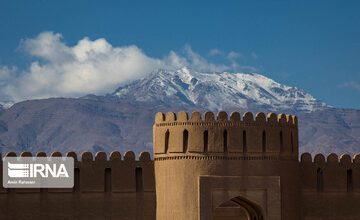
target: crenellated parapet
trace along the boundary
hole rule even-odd
[[[70,192],[75,193],[98,192],[126,193],[137,192],[155,192],[154,168],[154,164],[149,152],[141,152],[137,161],[134,152],[130,151],[126,152],[122,157],[121,152],[115,151],[108,155],[104,152],[98,152],[94,155],[90,152],[85,152],[78,156],[75,152],[69,152],[63,155],[59,152],[54,152],[47,156],[57,157],[65,156],[68,157],[73,157],[75,162],[74,167],[75,171],[74,188],[69,189],[47,189],[48,192]],[[14,152],[10,152],[5,155],[8,157],[29,157],[33,157],[36,162],[36,157],[46,157],[46,152],[40,152],[33,156],[30,152],[23,152],[18,155]],[[40,189],[7,189],[0,187],[0,193],[29,191],[40,192]]]
[[[211,112],[206,112],[203,116],[198,112],[193,112],[190,116],[185,112],[180,112],[177,114],[170,112],[165,114],[160,112],[155,115],[153,144],[154,148],[155,160],[160,160],[170,158],[197,159],[212,159],[216,158],[225,159],[290,159],[297,160],[298,156],[298,122],[296,116],[290,115],[270,113],[266,115],[263,113],[258,113],[254,116],[251,112],[245,112],[242,117],[239,112],[233,112],[229,118],[227,113],[222,111],[216,115]]]
[[[360,154],[355,155],[352,157],[346,154],[339,156],[333,153],[325,157],[324,155],[320,154],[315,155],[313,159],[310,153],[305,153],[301,155],[300,165],[301,171],[302,189],[305,191],[330,192],[360,192]]]

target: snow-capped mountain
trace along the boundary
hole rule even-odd
[[[226,109],[264,109],[272,111],[287,110],[309,112],[322,109],[329,107],[324,103],[315,99],[314,97],[300,89],[281,84],[260,74],[232,73],[225,72],[219,73],[202,73],[190,70],[186,68],[183,68],[175,71],[163,70],[156,71],[144,78],[133,82],[117,89],[113,94],[121,99],[131,99],[144,102],[159,102],[168,105],[172,105],[180,103],[190,106],[196,106],[205,109],[215,110]]]
[[[64,152],[73,151],[79,152],[88,151],[104,151],[109,152],[116,150],[123,152],[130,150],[137,152],[152,150],[152,126],[155,113],[159,111],[165,112],[170,111],[203,111],[210,110],[216,112],[223,110],[228,112],[237,111],[243,112],[248,111],[256,112],[258,111],[296,114],[299,119],[300,152],[327,153],[334,152],[338,154],[347,153],[352,154],[359,153],[360,139],[360,110],[346,109],[339,109],[329,106],[298,88],[282,85],[266,77],[259,74],[227,73],[201,73],[184,68],[176,71],[168,70],[158,70],[141,79],[120,87],[113,93],[103,96],[89,95],[79,98],[55,98],[20,102],[0,111],[0,152],[17,151],[45,152],[58,151]]]

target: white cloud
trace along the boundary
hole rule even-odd
[[[221,72],[232,69],[231,68],[231,67],[226,65],[220,64],[215,64],[208,61],[203,57],[198,54],[192,50],[192,48],[188,45],[187,44],[184,48],[185,52],[185,56],[187,59],[190,67],[198,71],[202,71],[207,72],[207,71],[216,72]]]
[[[239,65],[233,60],[230,65],[221,65],[210,62],[192,50],[191,46],[185,46],[184,51],[181,55],[171,50],[168,55],[161,59],[148,56],[139,48],[135,45],[116,47],[110,44],[104,39],[92,40],[86,37],[82,39],[73,46],[69,46],[64,42],[61,34],[50,32],[44,32],[33,38],[21,40],[20,48],[35,59],[26,70],[19,70],[15,67],[0,66],[0,99],[10,99],[14,101],[19,101],[29,99],[56,97],[76,97],[92,93],[95,94],[102,94],[113,91],[120,85],[142,77],[156,69],[163,68],[177,69],[186,66],[198,71],[213,72],[218,72],[238,69]],[[234,53],[230,56],[234,58],[238,55]]]
[[[11,97],[16,101],[25,99],[55,97],[61,96],[68,97],[75,97],[90,93],[102,93],[109,92],[114,89],[120,84],[140,77],[154,69],[163,67],[163,61],[149,57],[143,53],[140,49],[135,46],[115,47],[111,46],[105,39],[100,39],[93,41],[87,38],[80,40],[75,46],[71,47],[64,44],[61,40],[61,35],[48,32],[38,34],[37,38],[22,40],[21,47],[29,54],[40,59],[30,64],[29,70],[24,71],[19,77],[16,77],[2,89],[2,92]]]
[[[72,53],[71,48],[67,47],[62,41],[62,35],[58,33],[46,32],[41,32],[37,37],[30,39],[26,39],[22,40],[20,44],[20,48],[22,49],[30,55],[38,57],[48,61],[59,62],[71,60],[72,58]]]
[[[11,99],[12,98],[8,96],[10,95],[4,94],[2,94],[2,88],[4,88],[10,83],[11,83],[13,77],[17,77],[16,76],[17,69],[14,67],[10,68],[5,66],[1,67],[0,65],[0,101],[3,101]]]
[[[11,78],[11,74],[12,70],[7,67],[0,67],[0,82],[2,82],[6,81]]]

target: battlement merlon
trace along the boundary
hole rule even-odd
[[[213,112],[206,112],[202,120],[200,112],[193,112],[189,118],[187,112],[180,112],[177,114],[170,112],[165,114],[160,112],[156,114],[153,129],[153,142],[155,158],[167,155],[199,155],[252,156],[263,156],[265,160],[267,157],[298,160],[298,121],[296,116],[290,115],[270,113],[266,115],[263,113],[256,113],[255,119],[251,112],[245,112],[242,118],[239,112],[233,112],[229,120],[227,112],[220,111],[217,115],[216,120]]]

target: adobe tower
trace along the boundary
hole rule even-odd
[[[216,118],[212,112],[206,112],[203,119],[199,112],[193,112],[190,117],[185,112],[171,113],[157,113],[153,129],[156,193],[156,220],[201,220],[224,219],[240,219],[265,220],[295,220],[301,218],[300,185],[299,187],[300,178],[298,156],[298,124],[295,116],[258,113],[254,119],[253,114],[247,111],[242,118],[238,112],[232,113],[229,119],[226,112],[220,112]]]

